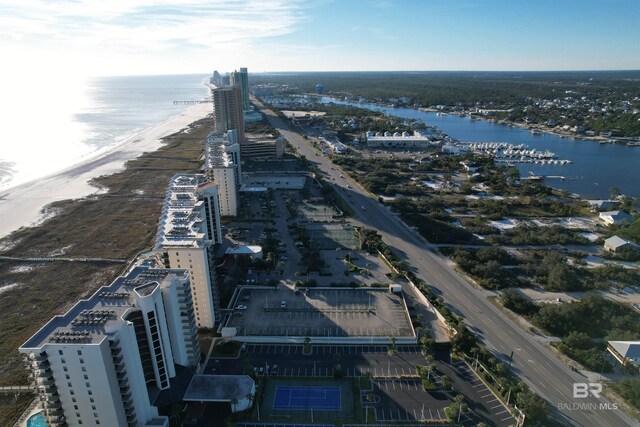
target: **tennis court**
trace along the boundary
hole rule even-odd
[[[297,386],[276,386],[273,409],[304,410],[341,410],[341,387],[319,387]]]
[[[286,418],[289,422],[311,422],[321,420],[346,419],[355,417],[355,405],[353,379],[316,378],[285,378],[271,376],[264,386],[264,392],[260,405],[260,412],[266,421],[279,421]]]

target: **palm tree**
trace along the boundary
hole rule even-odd
[[[309,336],[305,336],[304,340],[304,344],[303,353],[308,354],[312,353],[311,352],[311,339]]]

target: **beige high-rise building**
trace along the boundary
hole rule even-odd
[[[207,179],[218,186],[218,197],[220,205],[220,214],[223,216],[236,216],[238,213],[238,193],[241,183],[240,149],[238,144],[233,141],[231,132],[224,134],[217,132],[211,132],[208,136],[205,148],[205,159],[204,168]]]
[[[215,129],[219,132],[226,132],[230,130],[236,130],[238,142],[242,148],[244,141],[244,127],[243,110],[241,88],[236,85],[231,86],[212,88]]]
[[[217,185],[208,181],[203,174],[187,175],[175,175],[169,183],[157,233],[155,250],[163,255],[165,268],[185,268],[189,273],[197,327],[213,328],[219,308],[219,293],[211,260],[214,245],[222,242],[222,236],[220,220],[220,207]]]

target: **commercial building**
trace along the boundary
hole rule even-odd
[[[272,134],[248,134],[244,143],[241,147],[243,158],[258,159],[282,159],[285,149],[285,141],[283,137],[274,138]]]
[[[433,143],[434,137],[425,135],[417,131],[412,134],[406,131],[401,133],[397,132],[393,133],[387,132],[382,133],[369,131],[366,133],[367,145],[370,148],[426,148]]]
[[[156,241],[155,250],[161,254],[166,268],[188,268],[195,310],[197,326],[210,328],[214,326],[219,305],[219,298],[215,275],[212,266],[213,246],[222,242],[222,236],[220,220],[220,211],[217,185],[207,181],[205,175],[196,174],[192,175],[176,175],[170,180],[159,223]]]
[[[237,141],[243,149],[244,136],[244,130],[243,109],[241,88],[237,85],[232,86],[218,87],[212,89],[215,128],[217,132],[225,132],[231,130],[236,130],[237,134]]]
[[[218,132],[213,132],[208,135],[207,142],[205,146],[205,159],[204,168],[207,179],[218,185],[218,196],[220,204],[220,214],[223,216],[236,216],[238,212],[238,191],[242,185],[240,151],[240,146],[233,141],[233,137],[229,133],[225,134]]]
[[[196,329],[188,273],[184,270],[149,269],[138,266],[128,274],[101,288],[88,299],[79,301],[65,314],[52,319],[18,349],[24,353],[46,415],[48,426],[169,426],[167,416],[160,416],[154,402],[163,390],[171,389],[171,380],[180,372],[187,371],[191,375],[198,368],[200,353]]]
[[[235,85],[239,86],[241,91],[242,105],[243,110],[248,111],[250,108],[249,98],[248,79],[248,73],[247,68],[240,68],[240,71],[235,71],[231,73],[230,77],[230,81],[231,85]]]

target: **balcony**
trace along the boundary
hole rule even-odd
[[[61,407],[57,407],[59,408],[49,408],[45,410],[46,415],[50,417],[60,417],[64,415],[64,413]]]
[[[119,346],[117,347],[112,347],[111,350],[112,356],[116,357],[117,356],[121,355],[122,351],[120,347]]]
[[[32,359],[36,361],[37,362],[47,362],[48,364],[48,356],[46,352],[42,352],[38,354],[35,354],[34,352]]]
[[[47,390],[43,390],[44,394],[49,398],[53,399],[54,398],[59,398],[59,395],[56,389],[45,389]]]
[[[117,371],[116,374],[118,381],[125,381],[129,378],[128,377],[126,370],[119,370],[121,371]]]
[[[50,388],[51,387],[55,388],[55,382],[52,378],[48,378],[42,379],[39,378],[38,384],[46,388]]]
[[[66,420],[64,416],[65,415],[59,415],[55,416],[49,416],[48,419],[50,425],[66,425]]]
[[[121,396],[124,404],[125,403],[131,401],[132,395],[129,390],[122,392]]]

